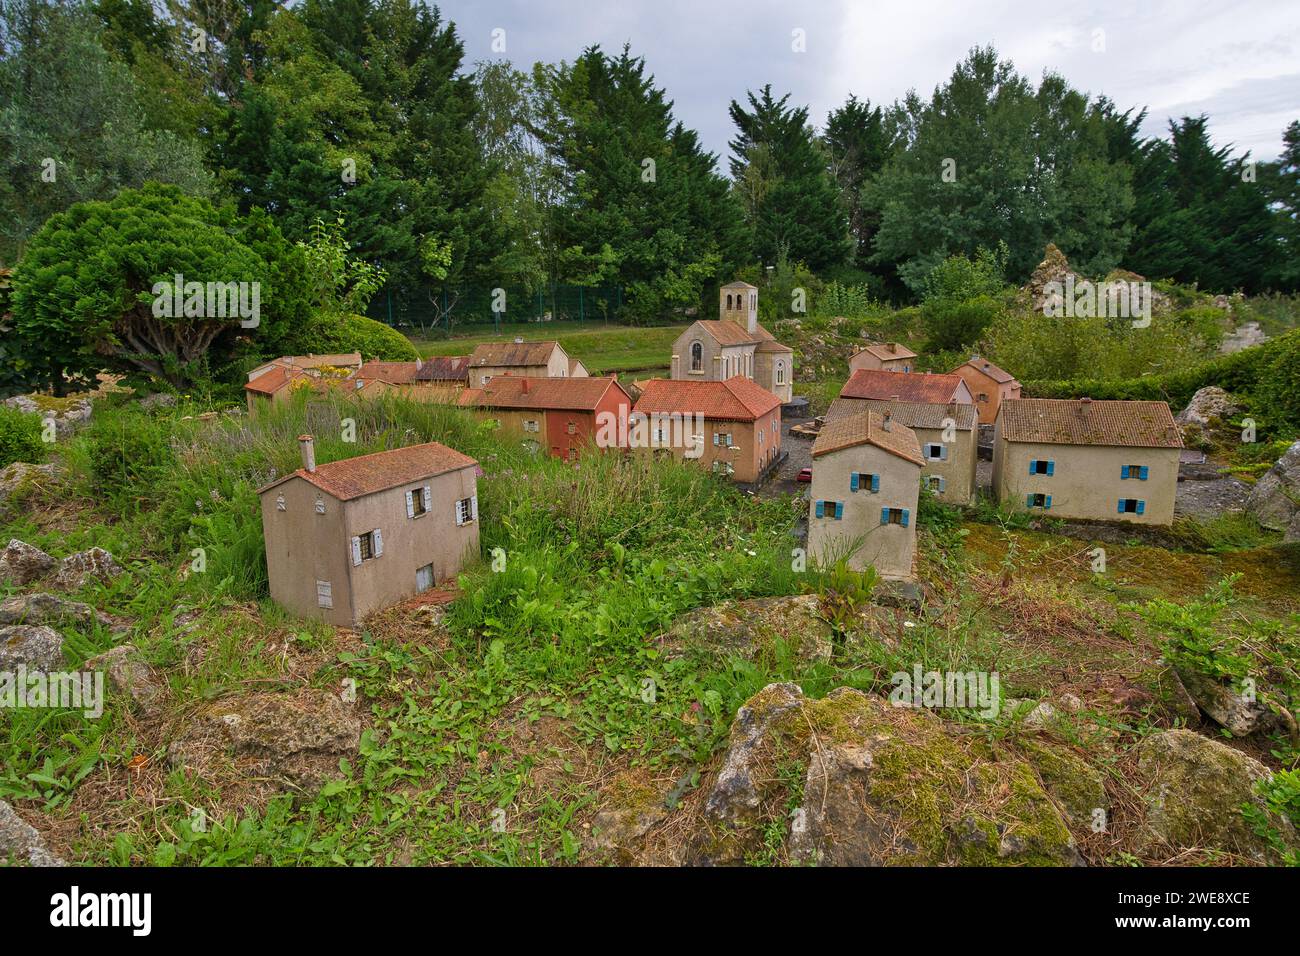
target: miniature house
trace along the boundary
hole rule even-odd
[[[917,354],[905,346],[895,342],[867,346],[850,357],[848,365],[851,372],[862,369],[901,372],[910,372],[914,370]]]
[[[479,551],[478,510],[476,487],[477,462],[461,453],[433,442],[316,465],[313,437],[300,436],[303,464],[299,469],[259,489],[271,598],[291,611],[345,626],[353,626],[369,613],[454,579],[458,573]]]
[[[954,369],[952,374],[960,376],[966,383],[972,394],[979,413],[979,420],[982,425],[995,423],[1002,400],[1019,398],[1021,394],[1021,384],[1013,375],[975,354],[971,359]]]
[[[793,350],[777,341],[758,321],[758,288],[743,282],[733,282],[719,289],[719,320],[696,320],[674,342],[670,375],[673,380],[721,382],[738,375],[749,379],[787,403],[791,400],[794,367]]]
[[[916,522],[921,470],[925,462],[914,431],[893,422],[889,415],[866,411],[826,422],[812,447],[813,468],[809,510],[808,554],[825,566],[843,558],[855,571],[873,566],[884,579],[911,579],[916,548]]]

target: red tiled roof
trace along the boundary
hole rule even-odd
[[[494,377],[484,387],[464,389],[458,401],[460,405],[494,408],[594,410],[611,387],[624,392],[615,379],[600,377],[553,378],[502,375]]]
[[[887,430],[883,416],[871,411],[863,412],[826,422],[814,442],[811,455],[815,458],[840,450],[865,444],[871,444],[919,466],[925,465],[919,443],[913,430],[897,422],[892,422]]]
[[[751,344],[757,341],[747,330],[736,323],[724,320],[699,320],[697,324],[701,330],[713,338],[719,345],[726,346]]]
[[[470,355],[470,365],[474,367],[515,367],[542,366],[548,364],[555,349],[560,348],[557,341],[536,342],[484,343],[477,346]]]
[[[245,384],[245,390],[268,395],[273,394],[283,387],[293,378],[301,376],[301,372],[289,370],[281,366],[275,366],[261,375]]]
[[[912,373],[866,369],[855,371],[840,391],[840,397],[932,403],[946,403],[965,390],[965,384],[959,376],[950,374]]]
[[[997,366],[978,356],[973,357],[952,371],[955,373],[963,367],[969,367],[991,378],[998,384],[1006,384],[1016,382],[1014,376]]]
[[[431,442],[317,465],[313,473],[301,468],[258,489],[259,495],[294,477],[302,478],[339,500],[345,501],[447,472],[477,465],[475,460],[440,443]]]
[[[1000,405],[997,423],[998,438],[1016,442],[1142,447],[1182,448],[1183,444],[1167,402],[1145,401],[1022,399],[1006,399]]]
[[[939,404],[846,398],[841,397],[834,400],[824,416],[826,422],[871,411],[882,415],[887,411],[891,413],[892,420],[910,428],[937,429],[944,428],[947,421],[952,421],[957,430],[969,431],[977,425],[977,415],[975,406],[967,403]]]
[[[741,421],[753,421],[779,407],[782,403],[779,398],[745,377],[737,375],[721,382],[711,381],[700,382],[692,381],[653,379],[642,383],[643,393],[634,410],[647,414],[662,413],[703,414],[706,419]]]

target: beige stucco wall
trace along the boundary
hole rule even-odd
[[[677,380],[718,381],[737,374],[753,377],[754,360],[753,355],[755,346],[751,344],[721,346],[694,323],[675,340],[672,353],[674,357],[670,371],[670,377]],[[702,347],[702,370],[691,371],[691,345],[698,341]],[[724,373],[724,359],[730,371]]]
[[[788,403],[792,396],[792,384],[794,365],[793,354],[755,351],[754,356],[754,371],[753,380],[762,387],[778,397],[784,403]],[[784,363],[784,383],[780,385],[776,384],[775,363],[778,359]]]
[[[832,562],[860,542],[861,546],[848,560],[849,566],[860,571],[871,565],[884,577],[892,579],[910,578],[915,554],[920,467],[868,443],[819,456],[813,463],[813,480],[810,487],[808,555],[823,565]],[[867,485],[857,492],[852,492],[850,476],[853,472],[880,475],[879,491],[873,494]],[[882,508],[905,508],[909,513],[909,526],[882,525],[880,519]],[[843,518],[816,517],[817,500],[843,501]]]
[[[478,557],[478,521],[458,526],[455,519],[455,501],[477,494],[473,466],[344,502],[325,494],[303,479],[296,477],[262,494],[262,513],[271,596],[277,603],[300,615],[321,618],[338,625],[351,626],[369,613],[417,594],[416,570],[432,563],[435,588],[450,582],[466,563]],[[377,528],[381,531],[384,553],[353,567],[351,556],[351,538]],[[422,516],[407,518],[405,491],[431,486],[432,508]],[[317,607],[317,580],[331,582],[333,610]],[[285,495],[286,511],[278,511],[275,498]],[[315,513],[317,497],[325,502],[325,514]]]
[[[850,358],[849,365],[850,372],[864,369],[869,370],[889,370],[903,372],[915,367],[916,359],[899,357],[882,361],[866,351],[861,351]]]
[[[1052,495],[1052,507],[1043,512],[1046,516],[1087,520],[1122,521],[1145,524],[1167,525],[1172,523],[1177,482],[1179,449],[1065,445],[1061,444],[1008,442],[995,436],[993,488],[998,498],[1014,509],[1025,510],[1027,495],[1040,493]],[[1118,502],[1123,497],[1146,501],[1143,515],[1118,513]],[[1034,459],[1054,461],[1053,476],[1029,475],[1029,462]],[[1148,467],[1148,480],[1121,479],[1123,465],[1144,465]]]
[[[953,371],[963,379],[970,391],[979,416],[979,424],[993,424],[996,420],[1001,401],[1010,398],[1020,398],[1021,387],[1018,382],[1000,384],[995,380],[979,370],[967,365],[962,365]],[[986,400],[980,400],[980,395],[986,395]]]
[[[972,501],[974,494],[978,456],[977,433],[975,429],[956,430],[953,442],[944,443],[944,429],[915,428],[915,432],[924,457],[927,444],[942,444],[947,450],[947,460],[927,460],[922,469],[922,481],[929,476],[938,476],[944,478],[944,490],[936,493],[936,497],[943,502],[956,505],[967,505]]]

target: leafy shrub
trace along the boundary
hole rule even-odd
[[[966,299],[939,298],[927,301],[922,307],[923,322],[928,336],[926,347],[928,351],[954,351],[977,341],[984,332],[1003,312],[1003,307],[997,299],[987,295]]]
[[[413,344],[402,334],[381,322],[356,314],[335,315],[325,314],[319,316],[309,324],[297,342],[295,352],[335,353],[358,352],[365,358],[392,361],[415,361],[419,356]]]
[[[15,462],[39,463],[45,458],[46,446],[41,437],[42,424],[39,416],[6,406],[0,406],[0,468]]]

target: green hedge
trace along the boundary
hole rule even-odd
[[[1182,408],[1197,390],[1206,386],[1215,385],[1248,402],[1252,413],[1260,423],[1273,427],[1300,428],[1300,330],[1294,330],[1257,346],[1206,361],[1178,372],[1119,380],[1080,379],[1060,381],[1031,381],[1023,384],[1024,397],[1057,398],[1090,397],[1096,399],[1129,400],[1164,400],[1176,409]]]
[[[415,361],[419,356],[413,344],[405,336],[381,322],[359,315],[352,314],[343,316],[319,316],[307,328],[297,344],[295,354],[359,352],[365,360],[377,359],[388,361]]]

